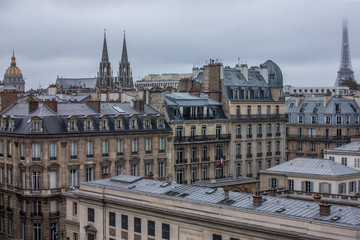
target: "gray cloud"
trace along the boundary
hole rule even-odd
[[[140,0],[134,1],[97,1],[93,0],[63,1],[47,1],[43,0],[27,1],[2,0],[0,4],[0,29],[2,37],[0,39],[0,74],[4,73],[10,62],[11,52],[14,47],[18,65],[23,72],[28,88],[37,88],[40,84],[44,87],[55,81],[57,75],[69,77],[90,77],[96,75],[101,55],[103,36],[103,28],[107,29],[108,48],[114,74],[116,75],[121,54],[124,29],[126,32],[127,46],[135,80],[151,73],[191,72],[192,66],[202,65],[210,58],[220,58],[225,65],[235,65],[240,57],[240,62],[246,62],[250,65],[257,65],[271,59],[278,63],[283,72],[286,84],[301,86],[331,86],[335,81],[340,55],[342,21],[345,16],[348,21],[352,61],[356,78],[360,80],[360,46],[356,43],[360,42],[360,33],[355,30],[360,22],[358,12],[360,1],[274,1],[241,1],[231,0],[225,1],[203,0],[195,1],[185,0],[167,1],[163,0],[151,1]]]

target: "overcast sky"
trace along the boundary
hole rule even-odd
[[[97,74],[102,51],[104,30],[106,27],[108,49],[114,75],[117,75],[122,48],[123,36],[125,30],[129,58],[135,81],[149,74],[174,73],[186,73],[192,71],[193,66],[203,66],[209,58],[221,60],[225,66],[233,66],[239,62],[246,63],[250,66],[258,65],[270,59],[277,63],[282,70],[285,84],[297,86],[333,86],[336,78],[340,60],[343,18],[347,18],[349,33],[352,64],[356,80],[360,81],[360,1],[338,0],[303,0],[299,1],[243,0],[179,0],[163,1],[141,0],[123,1],[119,0],[107,1],[85,0],[34,0],[30,1],[0,0],[0,77],[2,81],[6,69],[10,66],[11,55],[14,47],[18,67],[22,70],[26,83],[26,89],[44,87],[56,82],[56,76],[71,77],[93,77]]]

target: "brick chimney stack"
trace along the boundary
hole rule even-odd
[[[325,201],[327,202],[323,201],[321,202],[323,203],[319,204],[319,214],[322,215],[330,215],[330,211],[331,205],[327,203],[329,202]]]
[[[99,112],[101,111],[101,104],[100,100],[91,100],[87,101],[88,106],[89,105]]]
[[[269,195],[273,197],[276,197],[277,193],[277,189],[275,188],[271,188],[269,191]]]
[[[135,99],[134,102],[134,106],[136,110],[140,112],[144,112],[144,100],[140,99]]]
[[[28,107],[29,113],[31,113],[35,111],[38,107],[39,102],[38,101],[33,99],[29,99],[28,103]]]
[[[43,103],[54,112],[57,113],[57,103],[56,99],[52,99],[51,101],[49,100],[47,100]]]
[[[256,192],[253,196],[253,205],[256,206],[260,206],[262,203],[262,197],[259,192]]]
[[[318,194],[320,193],[316,193],[313,198],[314,198],[314,202],[319,202],[320,204],[321,196]]]

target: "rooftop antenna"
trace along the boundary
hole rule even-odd
[[[240,65],[240,57],[238,57],[238,65]]]

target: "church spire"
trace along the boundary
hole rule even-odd
[[[124,64],[128,63],[127,47],[126,46],[125,31],[124,32],[123,47],[122,51],[122,55],[121,62]]]
[[[339,87],[342,85],[342,81],[351,78],[355,81],[354,73],[352,69],[350,53],[349,42],[347,24],[346,20],[344,20],[343,24],[342,43],[341,56],[339,69],[337,77],[335,84],[335,87]]]
[[[13,54],[11,60],[11,66],[16,66],[16,59],[14,55],[14,48],[13,50]]]
[[[125,34],[125,30],[124,32],[124,37],[123,44],[122,55],[121,60],[119,64],[118,80],[118,84],[123,88],[133,88],[133,83],[132,72],[130,67],[130,63],[128,59],[126,43]]]
[[[104,62],[108,62],[109,60],[107,47],[106,34],[106,29],[104,29],[104,38],[103,47],[102,56],[102,60],[100,61]]]
[[[102,54],[101,61],[99,67],[99,69],[97,81],[97,87],[113,87],[113,79],[111,65],[108,54],[106,36],[106,29],[104,29],[104,38]]]

